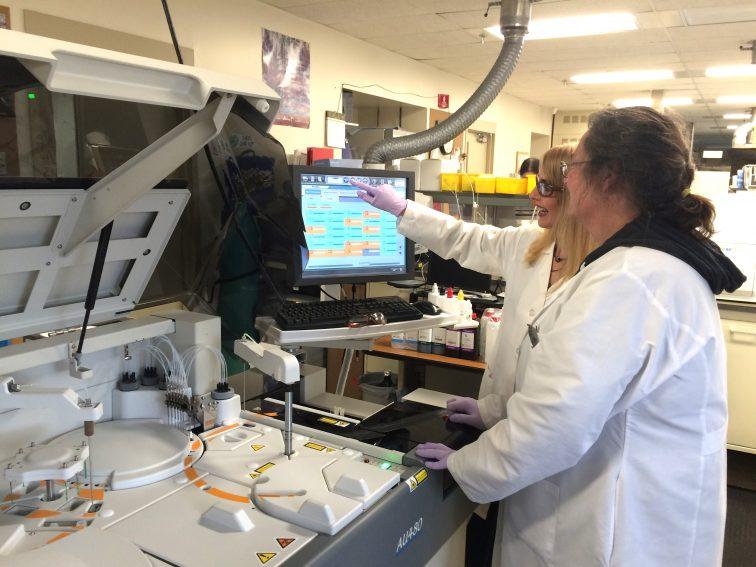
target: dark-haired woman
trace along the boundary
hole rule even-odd
[[[562,165],[570,198],[569,213],[584,225],[599,247],[587,257],[579,273],[569,281],[534,320],[520,346],[515,394],[508,399],[506,418],[482,434],[478,441],[455,452],[438,444],[423,444],[416,450],[430,468],[447,468],[471,500],[484,503],[507,498],[499,528],[494,564],[511,566],[574,566],[713,567],[721,564],[725,514],[725,438],[727,422],[725,352],[714,294],[738,288],[745,278],[709,239],[714,212],[711,203],[688,192],[693,177],[688,148],[675,121],[649,108],[608,109],[595,114],[570,163]]]
[[[538,175],[540,167],[540,160],[537,158],[527,158],[522,162],[518,171],[520,178],[524,177],[529,174],[534,175]]]

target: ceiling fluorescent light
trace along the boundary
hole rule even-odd
[[[532,20],[529,25],[528,33],[525,37],[526,40],[535,40],[589,36],[637,30],[638,26],[635,16],[631,13],[620,12],[622,13],[602,13],[589,15],[557,18]],[[504,39],[499,26],[492,26],[485,29],[489,33],[501,39]]]
[[[644,106],[651,107],[653,103],[652,99],[649,97],[645,98],[627,98],[619,99],[615,100],[612,104],[617,108],[622,108],[634,106]]]
[[[744,64],[746,65],[718,66],[710,67],[705,70],[706,77],[713,78],[738,77],[756,77],[756,64]]]
[[[749,113],[729,113],[723,115],[723,119],[728,120],[746,120],[751,118],[751,114]]]
[[[756,105],[756,95],[724,95],[716,98],[716,104],[742,105]]]
[[[570,82],[578,84],[591,84],[620,83],[646,81],[668,80],[674,78],[674,72],[670,70],[660,69],[654,70],[615,71],[611,72],[589,73],[575,75],[570,78]]]

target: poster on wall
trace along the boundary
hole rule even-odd
[[[9,7],[4,6],[0,6],[0,29],[10,29],[10,11]]]
[[[309,128],[310,122],[310,98],[309,94],[310,72],[310,48],[308,42],[281,34],[267,29],[263,29],[262,54],[263,80],[281,96],[281,103],[273,124],[291,126],[301,128]]]

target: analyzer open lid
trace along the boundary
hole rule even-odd
[[[83,306],[100,229],[111,221],[115,222],[92,322],[107,320],[134,307],[145,288],[189,198],[187,160],[218,134],[233,107],[241,103],[254,110],[262,128],[267,129],[279,103],[277,94],[261,82],[0,29],[0,269],[0,340],[82,324]],[[183,109],[198,110],[192,115]]]
[[[9,30],[0,30],[0,55],[15,58],[43,85],[51,92],[63,93],[196,110],[204,109],[213,93],[224,93],[242,96],[271,121],[278,110],[280,98],[263,80],[224,74],[213,71],[48,38]]]

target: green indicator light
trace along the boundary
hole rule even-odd
[[[36,94],[31,92],[27,94],[28,100],[35,100],[36,98]]]
[[[384,470],[390,469],[392,465],[390,462],[383,462],[382,464],[381,462],[380,468]]]

